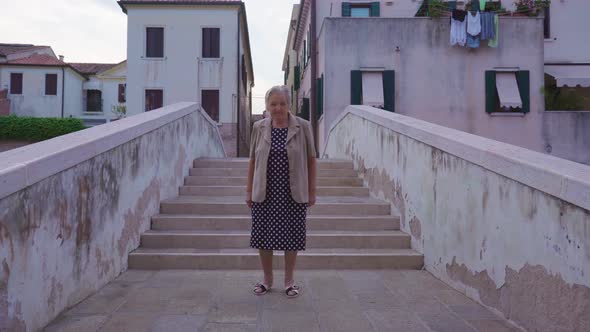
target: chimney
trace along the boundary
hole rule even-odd
[[[64,60],[64,56],[63,55],[59,55],[59,60],[63,62]]]

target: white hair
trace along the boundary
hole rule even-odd
[[[291,96],[290,91],[288,87],[284,85],[280,85],[278,86],[274,86],[267,91],[265,97],[265,103],[268,108],[268,106],[269,100],[272,94],[281,93],[286,97],[287,106],[288,105],[290,105],[291,101]]]

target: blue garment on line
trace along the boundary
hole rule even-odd
[[[470,48],[479,48],[480,44],[480,35],[474,36],[467,34],[467,47]]]
[[[495,38],[495,32],[494,13],[488,12],[484,12],[482,13],[481,14],[481,22],[482,30],[480,39],[483,40],[490,40]]]

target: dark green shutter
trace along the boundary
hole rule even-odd
[[[519,91],[522,102],[522,112],[527,113],[530,111],[530,71],[517,71],[516,75]]]
[[[295,90],[299,90],[300,86],[300,66],[298,65],[294,67],[294,84]]]
[[[395,70],[385,70],[383,73],[383,79],[384,101],[384,108],[388,111],[395,112]]]
[[[317,78],[316,83],[316,106],[317,114],[316,119],[318,119],[322,116],[323,112],[323,79],[324,81],[323,74],[322,74],[321,78]]]
[[[373,2],[372,4],[371,2],[371,6],[370,15],[372,17],[379,17],[380,15],[380,2]]]
[[[491,113],[496,112],[497,108],[497,100],[498,100],[496,84],[496,71],[485,71],[485,87],[486,95],[485,93],[486,105],[486,112]]]
[[[351,7],[350,3],[346,2],[343,2],[342,5],[342,17],[350,17],[351,15]]]
[[[309,121],[310,103],[309,98],[303,98],[303,100],[301,110],[300,117]]]
[[[362,72],[360,71],[354,70],[352,71],[351,72],[351,105],[361,105],[362,103]]]
[[[304,45],[303,52],[303,58],[304,68],[308,67],[307,66],[307,41],[304,41],[303,47]]]

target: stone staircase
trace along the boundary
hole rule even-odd
[[[248,159],[230,159],[199,159],[194,161],[194,165],[180,190],[180,196],[161,202],[160,214],[153,217],[151,230],[141,235],[141,247],[129,254],[129,269],[259,269],[258,251],[249,247],[251,221],[249,208],[244,203]],[[306,250],[299,253],[297,267],[304,269],[420,269],[423,264],[423,256],[410,248],[410,236],[399,231],[399,213],[392,212],[389,204],[371,197],[354,169],[351,161],[320,159],[318,163],[317,204],[308,210]],[[276,250],[274,266],[280,269],[283,265],[283,253]]]

